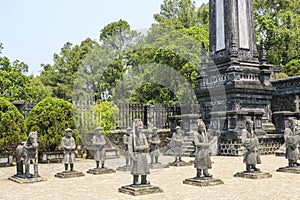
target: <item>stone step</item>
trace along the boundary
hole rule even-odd
[[[192,146],[184,146],[181,148],[186,149],[194,149],[196,147]]]

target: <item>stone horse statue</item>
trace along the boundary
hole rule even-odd
[[[25,176],[29,178],[32,177],[38,177],[38,136],[36,131],[34,132],[30,132],[30,133],[26,141],[27,142],[21,142],[21,144],[17,146],[16,151],[16,161],[17,175],[24,175],[23,164],[23,159],[25,162]],[[32,160],[33,162],[34,169],[34,173],[33,175],[29,173],[30,161]]]

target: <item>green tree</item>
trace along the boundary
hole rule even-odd
[[[262,37],[265,41],[265,45],[268,55],[268,62],[274,64],[283,66],[292,60],[300,58],[300,48],[299,44],[300,38],[300,2],[297,0],[277,0],[273,1],[259,0],[255,0],[254,2],[255,18],[258,41]]]
[[[85,39],[87,40],[82,41],[80,45],[73,46],[73,44],[69,42],[66,43],[61,50],[60,54],[54,54],[54,65],[52,66],[48,64],[42,65],[44,68],[40,76],[42,83],[46,86],[52,87],[52,92],[54,97],[62,98],[68,101],[71,101],[72,94],[74,81],[77,76],[78,69],[84,64],[82,63],[86,56],[99,44],[89,38]]]
[[[176,82],[178,78],[176,76],[182,75],[185,79],[193,88],[197,88],[198,83],[197,78],[200,67],[201,44],[203,41],[208,50],[208,27],[209,13],[208,4],[204,4],[197,8],[194,1],[188,0],[164,0],[159,14],[155,14],[154,18],[157,22],[142,40],[139,40],[131,52],[126,54],[127,65],[132,69],[139,68],[130,72],[138,74],[139,78],[133,81],[132,76],[124,77],[123,83],[117,89],[114,94],[123,93],[126,98],[130,96],[130,101],[134,103],[153,103],[176,104],[180,103],[178,98],[184,94],[184,87],[179,86]],[[155,74],[159,77],[153,77],[157,68],[154,63],[159,64],[159,67],[168,69],[169,67],[177,71],[179,74],[173,73],[173,76],[168,76],[169,80],[164,80],[159,74]],[[147,67],[147,69],[143,69],[142,65],[147,65],[152,62],[154,67]],[[134,85],[143,83],[137,90]],[[157,83],[161,81],[169,84],[168,87],[162,83]],[[126,92],[124,88],[130,89]],[[131,81],[133,85],[129,85]],[[160,81],[154,79],[161,79]]]
[[[123,20],[119,20],[119,21],[111,23],[104,27],[100,32],[100,44],[89,53],[83,61],[83,66],[79,69],[77,77],[74,83],[74,94],[73,99],[78,102],[91,101],[96,102],[97,100],[106,101],[110,101],[112,93],[112,90],[116,85],[126,70],[126,62],[125,57],[126,53],[138,39],[139,35],[136,31],[132,31],[129,24]]]
[[[102,127],[103,130],[106,135],[112,133],[110,132],[116,128],[116,124],[117,122],[115,118],[117,113],[118,113],[118,107],[115,105],[110,104],[112,103],[106,102],[102,102],[95,104],[92,108],[96,116],[95,118],[96,120],[96,126],[98,126]]]
[[[103,92],[107,92],[109,96],[112,94],[112,90],[116,85],[120,79],[127,69],[126,54],[134,48],[134,46],[140,38],[140,34],[136,31],[131,29],[130,25],[125,20],[119,20],[119,21],[111,23],[106,26],[101,30],[100,37],[100,42],[104,45],[100,48],[110,48],[111,59],[109,63],[105,68],[101,67],[98,67],[102,75],[101,80],[99,85],[99,89],[103,97]],[[98,57],[102,57],[101,52]]]
[[[46,98],[52,96],[52,90],[51,86],[45,86],[41,80],[40,77],[29,76],[30,80],[30,82],[32,85],[33,90],[35,91],[37,95],[33,101],[36,103],[37,103]]]
[[[197,88],[198,84],[197,78],[200,67],[201,43],[204,42],[208,47],[208,31],[207,26],[199,26],[197,27],[184,28],[179,30],[169,30],[157,28],[153,28],[144,39],[144,41],[139,43],[134,49],[135,50],[127,54],[128,66],[129,64],[133,70],[136,67],[141,71],[143,75],[138,75],[140,80],[133,81],[131,77],[131,80],[134,84],[143,82],[145,79],[152,82],[144,82],[143,86],[134,91],[128,92],[132,94],[131,101],[137,103],[161,103],[168,104],[170,103],[175,104],[179,103],[178,95],[180,93],[180,87],[177,83],[176,75],[173,73],[173,78],[170,76],[165,76],[168,80],[162,81],[169,84],[170,88],[166,88],[166,86],[157,83],[157,79],[164,80],[164,77],[160,77],[160,74],[155,74],[159,77],[153,77],[155,73],[151,70],[156,70],[157,67],[149,68],[145,71],[141,66],[151,63],[159,63],[161,68],[171,68],[177,71],[178,75],[182,75],[185,79],[193,88]],[[173,92],[168,89],[173,87]],[[120,89],[119,93],[125,90],[124,89]],[[130,87],[126,86],[128,88],[134,88],[134,86]],[[177,90],[177,94],[173,93]]]
[[[75,124],[75,120],[74,115],[76,115],[76,110],[74,109],[72,104],[62,99],[47,97],[37,104],[31,111],[26,119],[26,124],[29,131],[37,131],[39,136],[39,149],[48,151],[52,151],[56,149],[60,145],[62,137],[65,135],[65,129],[69,128],[73,129],[73,137],[78,145],[79,140],[79,136]]]
[[[16,147],[21,141],[26,139],[26,132],[27,130],[24,121],[24,117],[13,104],[8,101],[9,100],[3,97],[0,97],[0,154],[9,152],[10,153],[14,151]]]
[[[121,52],[126,51],[127,48],[132,46],[139,35],[137,31],[131,30],[131,28],[129,24],[124,20],[120,20],[116,22],[113,22],[105,26],[100,32],[100,42],[104,44],[103,45],[111,48],[117,51]]]
[[[23,74],[23,73],[27,72],[28,68],[28,67],[25,63],[18,61],[18,60],[12,63],[10,61],[7,57],[1,57],[0,60],[0,96],[6,97],[7,98],[11,101],[16,100],[24,100],[31,101],[35,100],[37,96],[37,92],[34,89],[29,77]]]
[[[296,60],[292,60],[289,62],[288,62],[284,68],[284,73],[285,73],[289,76],[293,76],[300,75],[300,59]]]
[[[207,24],[208,22],[209,15],[208,10],[208,4],[204,4],[199,8],[197,8],[194,1],[188,0],[164,0],[162,5],[161,6],[161,10],[159,14],[154,14],[154,18],[158,23],[158,25],[164,28],[171,29],[176,29],[176,30],[184,28],[189,28],[194,26],[203,25]]]

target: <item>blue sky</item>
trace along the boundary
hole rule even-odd
[[[59,53],[62,46],[67,42],[71,42],[76,45],[88,37],[98,41],[100,31],[103,27],[112,22],[118,21],[120,19],[126,20],[131,26],[131,28],[137,30],[150,28],[151,24],[155,22],[152,15],[160,12],[160,6],[164,0],[68,0],[0,0],[1,9],[0,16],[0,22],[1,26],[0,35],[0,43],[3,43],[4,48],[1,56],[6,56],[12,61],[17,59],[26,63],[29,65],[29,74],[37,75],[42,69],[39,64],[46,63],[53,64],[53,53]],[[206,0],[198,0],[197,5],[201,2],[206,2]]]

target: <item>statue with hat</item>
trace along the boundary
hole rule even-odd
[[[64,154],[63,161],[65,168],[66,169],[62,172],[56,173],[55,177],[62,178],[73,178],[77,177],[84,176],[84,173],[80,172],[74,170],[75,156],[75,150],[76,146],[74,138],[72,136],[72,129],[68,128],[65,130],[66,134],[62,139],[61,144],[61,146],[64,150]],[[70,171],[68,171],[68,165],[70,165]]]
[[[242,145],[245,147],[244,160],[243,160],[246,165],[246,172],[249,172],[260,171],[260,169],[256,168],[256,165],[261,163],[260,155],[258,147],[259,143],[258,138],[257,138],[255,133],[254,132],[254,124],[252,120],[251,119],[247,119],[246,122],[246,129],[245,127],[242,131]]]
[[[195,155],[194,167],[196,168],[196,177],[192,178],[185,179],[183,182],[184,184],[188,184],[190,185],[203,187],[204,186],[211,186],[225,183],[222,180],[218,179],[212,177],[212,175],[208,173],[208,169],[212,169],[212,164],[210,156],[210,141],[213,137],[210,133],[206,131],[206,127],[205,124],[202,119],[197,119],[197,127],[195,123],[191,127],[191,133],[193,134],[194,138],[194,144],[196,148]]]
[[[175,132],[172,137],[173,147],[174,151],[175,161],[176,163],[179,159],[180,163],[182,160],[181,158],[183,154],[183,145],[184,139],[182,131],[180,126],[176,126],[175,131]]]
[[[243,161],[246,165],[246,170],[241,172],[238,172],[233,176],[236,177],[255,179],[270,178],[273,176],[270,173],[261,171],[260,169],[256,167],[257,164],[261,164],[260,154],[259,149],[259,142],[258,138],[255,133],[254,128],[254,122],[250,119],[246,119],[245,126],[242,130],[241,138],[242,144],[245,150],[244,151],[244,156]]]
[[[160,144],[160,142],[161,142],[157,132],[157,128],[155,127],[152,128],[152,133],[149,134],[149,139],[148,141],[150,146],[150,150],[151,164],[159,163],[158,160],[158,158],[160,154],[160,152],[158,144]]]
[[[212,168],[212,165],[210,157],[210,152],[209,148],[210,144],[209,142],[212,138],[212,136],[206,131],[206,127],[205,124],[202,119],[198,119],[197,122],[197,126],[198,130],[193,130],[194,134],[194,143],[196,147],[195,158],[194,166],[197,170],[196,178],[201,178],[202,174],[202,170],[203,172],[203,176],[206,177],[210,177],[212,176],[208,173],[208,169]]]
[[[150,172],[147,159],[147,151],[149,147],[146,136],[143,132],[143,122],[139,119],[135,119],[133,123],[132,133],[130,139],[128,143],[128,149],[131,156],[133,160],[131,172],[133,176],[133,184],[125,185],[118,189],[119,192],[136,196],[139,195],[143,195],[162,192],[164,191],[157,186],[151,185],[149,181],[147,181],[147,176]],[[131,133],[131,128],[126,130]],[[139,181],[139,177],[141,177],[141,181]]]
[[[299,162],[298,164],[297,161],[299,158],[299,152],[298,145],[300,140],[299,135],[296,134],[296,123],[295,119],[289,119],[288,126],[284,131],[284,136],[286,147],[286,157],[288,160],[288,166],[291,167],[295,167],[299,166]]]
[[[64,150],[64,155],[63,162],[65,166],[65,171],[68,171],[68,165],[70,165],[70,171],[73,171],[74,169],[75,155],[74,151],[75,151],[76,146],[74,138],[72,136],[72,129],[68,128],[65,130],[66,134],[62,139],[61,146]]]
[[[131,145],[130,150],[132,151],[131,156],[132,154],[133,163],[131,173],[133,176],[133,185],[141,185],[150,184],[147,180],[147,175],[151,173],[150,172],[146,155],[146,151],[148,148],[148,144],[147,139],[144,133],[143,132],[143,124],[141,120],[137,119],[136,119],[133,126],[133,131]],[[141,180],[139,183],[139,176],[141,176]]]
[[[100,162],[101,160],[101,168],[104,168],[104,163],[106,158],[106,154],[105,149],[106,141],[104,136],[102,132],[102,128],[101,127],[97,127],[95,131],[97,133],[93,136],[92,141],[92,143],[95,147],[94,159],[96,162],[96,167],[98,170]]]

